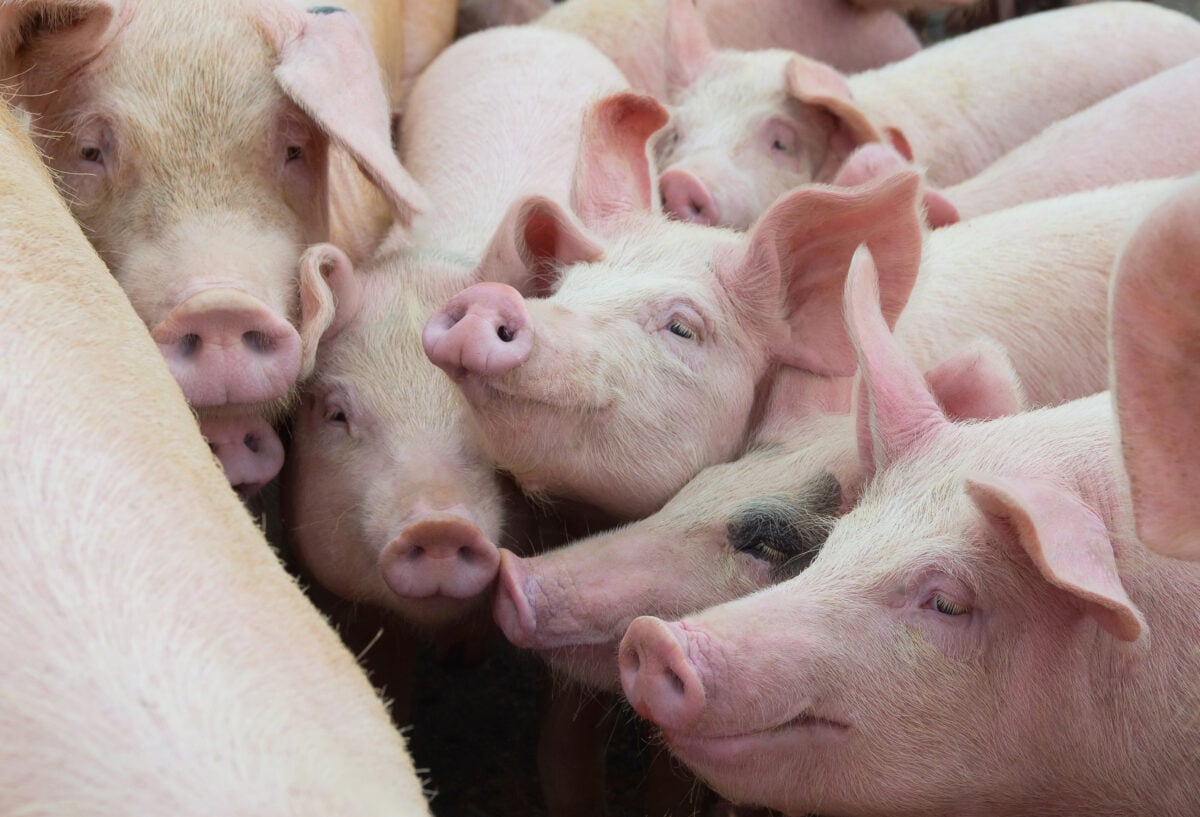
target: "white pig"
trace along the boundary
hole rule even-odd
[[[217,468],[176,385],[142,324],[64,206],[29,140],[6,109],[0,111],[0,493],[0,538],[5,568],[0,573],[0,737],[0,814],[115,817],[126,815],[364,815],[416,817],[430,814],[401,736],[355,660],[285,572]]]
[[[894,65],[849,77],[820,62],[781,50],[751,52],[713,51],[687,0],[673,0],[673,73],[685,87],[677,96],[672,126],[658,144],[661,189],[666,209],[676,218],[745,229],[781,194],[806,182],[831,182],[852,150],[866,142],[889,142],[927,171],[930,182],[943,187],[969,178],[1052,123],[1167,68],[1200,56],[1200,22],[1174,11],[1143,3],[1104,2],[1040,13],[983,29],[938,44]]]
[[[920,48],[919,40],[901,17],[892,11],[866,11],[842,0],[698,0],[698,14],[718,47],[743,49],[786,48],[829,63],[846,72],[865,71],[909,56]],[[663,43],[668,17],[668,0],[567,0],[554,6],[536,24],[584,36],[617,63],[634,88],[666,101],[673,81]]]
[[[810,384],[807,400],[819,411],[845,411],[847,382],[856,368],[840,318],[840,294],[846,266],[856,244],[866,240],[881,262],[889,321],[905,316],[899,331],[917,363],[930,366],[978,335],[993,337],[1009,351],[1032,404],[1049,404],[1107,388],[1106,327],[1107,278],[1122,234],[1145,212],[1145,202],[1175,182],[1149,182],[1072,201],[1038,203],[936,231],[928,238],[922,259],[917,175],[908,170],[854,189],[811,186],[781,198],[748,235],[664,219],[653,212],[643,156],[630,144],[624,177],[605,167],[580,166],[578,183],[594,196],[576,203],[582,221],[541,201],[518,204],[495,238],[483,265],[492,279],[533,281],[550,295],[526,300],[514,289],[493,285],[460,293],[430,320],[425,333],[426,351],[461,387],[491,455],[529,493],[571,497],[628,519],[650,515],[705,466],[734,459],[745,449],[775,369],[781,365],[805,372]],[[1014,330],[1018,317],[1044,309],[1046,318]],[[972,313],[955,307],[963,301],[987,306]],[[904,309],[921,268],[911,310]],[[967,320],[953,325],[943,316],[956,314]]]
[[[11,0],[0,6],[0,69],[16,102],[30,115],[33,134],[75,215],[156,340],[190,403],[204,416],[220,415],[223,438],[234,413],[246,422],[245,439],[254,439],[261,419],[272,420],[288,408],[301,369],[297,261],[305,245],[328,238],[327,153],[344,150],[377,183],[399,217],[406,222],[425,200],[391,150],[389,117],[378,68],[362,30],[350,15],[322,7],[308,14],[278,0]],[[240,454],[260,461],[254,477],[279,470],[280,461],[261,462],[262,454],[278,447],[248,443]]]
[[[1199,176],[1155,210],[1139,226],[1124,249],[1113,282],[1111,312],[1113,391],[1120,424],[1122,449],[1130,483],[1138,530],[1148,547],[1177,558],[1200,559],[1200,469],[1197,465],[1196,376],[1200,360],[1200,242],[1196,229],[1200,212],[1200,181]]]
[[[1114,418],[1107,394],[984,423],[956,424],[946,420],[917,372],[904,360],[881,317],[868,254],[857,255],[847,288],[847,317],[864,374],[867,397],[859,425],[860,450],[875,476],[859,506],[837,524],[816,559],[796,579],[671,625],[653,617],[634,620],[619,647],[622,684],[633,707],[660,726],[672,752],[726,797],[795,814],[916,815],[1191,815],[1200,807],[1200,782],[1192,773],[1200,746],[1200,650],[1200,571],[1151,554],[1136,538],[1114,438]]]

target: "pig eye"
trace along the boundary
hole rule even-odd
[[[685,339],[693,339],[695,336],[695,332],[679,321],[674,320],[669,323],[668,329],[671,333]]]
[[[948,616],[960,616],[970,611],[967,606],[952,601],[939,593],[933,594],[933,606],[938,612]]]
[[[767,137],[770,141],[772,152],[789,156],[795,153],[797,142],[797,135],[795,129],[787,122],[776,120],[771,122],[767,129]]]
[[[103,164],[103,154],[100,146],[86,145],[80,148],[79,154],[81,159],[86,162]]]
[[[302,159],[304,155],[303,148],[298,145],[290,145],[286,147],[285,162],[290,163]]]
[[[346,413],[342,410],[336,409],[327,413],[326,417],[326,421],[332,423],[344,425],[348,423],[348,419]]]

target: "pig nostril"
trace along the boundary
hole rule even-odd
[[[259,441],[255,435],[251,434],[246,434],[243,440],[244,446],[253,453],[259,453],[260,447]]]
[[[665,672],[667,679],[677,693],[682,696],[685,692],[685,686],[681,678],[670,668],[665,668]]]
[[[418,545],[413,547],[407,554],[407,559],[411,562],[420,560],[425,553],[424,547]]]
[[[242,336],[242,340],[245,346],[255,351],[261,352],[265,352],[269,350],[271,343],[268,337],[261,332],[257,331],[247,331]]]
[[[503,325],[498,328],[497,333],[498,336],[503,342],[508,343],[512,341],[514,337],[514,333],[506,326]]]
[[[460,560],[470,563],[473,559],[473,554],[471,550],[465,546],[458,548],[457,554]]]
[[[183,336],[179,342],[179,349],[182,356],[186,357],[191,355],[198,350],[201,340],[198,334],[190,333]]]

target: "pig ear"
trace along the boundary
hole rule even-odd
[[[740,303],[753,305],[761,314],[774,315],[783,299],[788,326],[771,351],[782,363],[822,375],[843,376],[854,374],[856,362],[841,314],[846,271],[857,245],[865,242],[879,265],[884,317],[893,326],[908,300],[920,263],[922,235],[918,205],[919,179],[915,171],[907,170],[852,189],[810,184],[783,196],[764,214],[752,229],[746,258],[723,281]]]
[[[1111,539],[1100,516],[1076,497],[1060,488],[1037,480],[992,477],[967,480],[967,492],[997,534],[1025,554],[1048,583],[1074,596],[1101,627],[1118,639],[1129,642],[1136,641],[1147,628],[1143,615],[1126,594],[1116,564]]]
[[[1007,354],[999,344],[988,339],[978,339],[960,353],[944,361],[924,374],[927,384],[948,418],[952,420],[986,420],[1016,414],[1023,410],[1024,402],[1021,385]]]
[[[869,251],[863,246],[853,256],[844,291],[846,326],[856,355],[861,376],[858,417],[858,434],[860,459],[868,477],[887,467],[947,424],[946,418],[921,375],[900,349],[880,308],[880,294],[874,262]]]
[[[515,288],[526,297],[544,297],[552,291],[563,268],[572,264],[596,261],[603,257],[602,247],[564,208],[548,198],[535,196],[515,202],[509,209],[485,252],[477,274],[478,280],[505,283]]]
[[[1200,399],[1200,273],[1200,185],[1193,184],[1154,211],[1131,237],[1118,262],[1111,302],[1111,336],[1114,391],[1123,453],[1130,484],[1139,536],[1155,551],[1178,558],[1200,559],[1200,425],[1195,418]]]
[[[898,146],[895,140],[887,140],[854,101],[849,87],[842,75],[829,65],[797,55],[788,61],[785,71],[785,87],[789,95],[802,104],[816,108],[833,117],[834,127],[829,147],[843,159],[856,148],[868,142],[889,142],[902,152],[907,145],[902,133],[896,131],[905,147]]]
[[[834,186],[848,187],[864,184],[911,167],[911,154],[906,156],[894,146],[882,143],[869,143],[856,148],[843,162],[832,182]],[[925,221],[933,229],[957,223],[960,219],[957,209],[942,192],[923,184],[921,197],[925,208]]]
[[[259,17],[260,29],[276,51],[278,62],[274,74],[283,91],[312,118],[336,146],[350,154],[362,172],[376,184],[400,221],[407,226],[415,215],[429,208],[426,195],[400,163],[392,147],[390,109],[371,44],[354,15],[327,6],[306,13],[273,5],[264,7]]]
[[[667,26],[666,66],[668,86],[673,94],[691,85],[711,60],[714,51],[702,18],[696,6],[696,0],[669,0]]]
[[[654,211],[659,205],[657,177],[649,151],[652,136],[668,123],[669,115],[665,108],[651,97],[623,91],[599,100],[585,112],[580,149],[575,172],[571,206],[589,228],[600,231],[613,220],[619,220],[630,213]]]
[[[362,305],[361,284],[355,275],[349,258],[336,246],[327,243],[311,246],[300,258],[301,322],[300,330],[302,362],[300,380],[306,379],[314,368],[319,344],[332,338],[358,314]]]
[[[118,5],[114,0],[15,0],[0,6],[0,75],[8,82],[17,82],[24,86],[29,79],[27,72],[20,64],[22,51],[36,41],[47,49],[38,53],[36,64],[24,67],[39,74],[49,74],[56,79],[64,80],[76,69],[94,57],[115,34]]]

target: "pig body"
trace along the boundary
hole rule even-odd
[[[808,375],[807,411],[846,411],[848,378],[855,371],[833,299],[850,242],[864,240],[879,246],[898,336],[920,366],[936,363],[978,334],[993,336],[1011,353],[1032,404],[1051,404],[1106,387],[1105,323],[1107,278],[1123,232],[1172,181],[1155,182],[1033,205],[933,232],[921,257],[916,177],[902,172],[881,183],[843,193],[834,187],[799,191],[779,202],[746,239],[726,230],[665,221],[643,213],[625,218],[621,234],[590,262],[566,267],[548,298],[505,301],[512,310],[523,304],[529,346],[519,362],[501,367],[462,366],[455,355],[439,357],[459,382],[492,456],[526,491],[571,497],[629,519],[653,513],[703,467],[737,458],[751,436],[773,373],[782,364]],[[460,313],[469,294],[452,303]]]
[[[154,336],[184,392],[202,416],[220,415],[224,434],[233,413],[252,423],[274,420],[291,406],[302,359],[296,279],[297,260],[305,244],[329,238],[328,190],[343,187],[331,178],[331,153],[349,156],[379,187],[398,217],[408,220],[424,199],[391,152],[387,103],[365,34],[349,14],[323,9],[307,14],[278,0],[175,2],[39,0],[8,7],[0,18],[0,63],[6,76],[19,78],[13,89],[75,215]],[[354,95],[352,106],[333,89]]]
[[[403,152],[433,201],[429,214],[413,225],[414,246],[398,230],[373,261],[357,272],[331,248],[314,248],[305,265],[304,291],[325,307],[314,378],[308,383],[297,420],[286,491],[293,542],[317,579],[342,596],[396,611],[417,624],[440,628],[477,610],[494,579],[504,519],[504,490],[452,385],[424,356],[420,336],[425,321],[447,297],[478,280],[478,264],[493,232],[514,199],[532,192],[566,202],[585,109],[597,98],[626,85],[613,63],[573,35],[530,28],[499,28],[471,35],[444,52],[415,85],[403,131]]]
[[[6,109],[0,112],[0,284],[4,294],[0,317],[0,536],[6,544],[0,603],[8,627],[0,645],[0,813],[33,815],[222,814],[296,814],[428,815],[428,808],[401,738],[364,674],[286,573],[216,467],[177,388],[143,326],[59,199],[32,145]]]
[[[919,49],[919,41],[903,19],[892,11],[866,11],[841,0],[815,0],[796,3],[789,0],[755,0],[751,3],[728,0],[699,0],[698,11],[715,43],[726,49],[787,48],[830,63],[847,72],[862,71],[908,57]],[[634,88],[666,100],[670,86],[663,46],[668,16],[668,0],[571,0],[555,5],[536,24],[584,36],[617,63]]]
[[[1112,287],[1111,338],[1114,399],[1120,423],[1122,453],[1130,485],[1139,534],[1151,550],[1178,558],[1200,560],[1200,529],[1195,506],[1197,475],[1193,457],[1197,449],[1193,407],[1196,380],[1197,312],[1200,307],[1200,280],[1196,273],[1200,252],[1195,233],[1196,218],[1200,215],[1200,177],[1194,177],[1183,189],[1170,197],[1140,224],[1123,250]]]
[[[673,752],[728,798],[793,813],[884,815],[1191,814],[1200,802],[1200,788],[1189,774],[1200,739],[1193,713],[1200,702],[1200,658],[1191,647],[1200,628],[1200,571],[1154,556],[1137,540],[1119,475],[1112,410],[1107,395],[983,423],[948,423],[917,374],[891,344],[866,265],[850,275],[848,316],[864,371],[867,412],[860,420],[860,450],[874,477],[857,509],[839,521],[810,567],[789,582],[670,625],[652,617],[634,620],[620,645],[621,681],[633,706],[660,725]]]
[[[848,77],[814,61],[781,51],[713,52],[693,20],[677,19],[676,73],[691,81],[677,96],[673,127],[660,144],[661,189],[668,211],[678,218],[745,229],[781,194],[805,182],[831,182],[853,148],[869,142],[890,142],[927,171],[927,178],[937,186],[954,185],[973,176],[1047,126],[1155,74],[1200,55],[1200,23],[1177,12],[1136,3],[1110,2],[1061,9],[1021,18],[942,42],[894,65]],[[1138,153],[1123,145],[1112,153]]]
[[[1200,60],[1192,60],[1174,68],[1163,71],[1050,126],[1039,135],[1009,152],[978,174],[943,191],[964,220],[1028,201],[1135,180],[1189,175],[1200,170],[1200,149],[1194,136],[1200,121],[1191,107],[1180,103],[1200,96]]]

